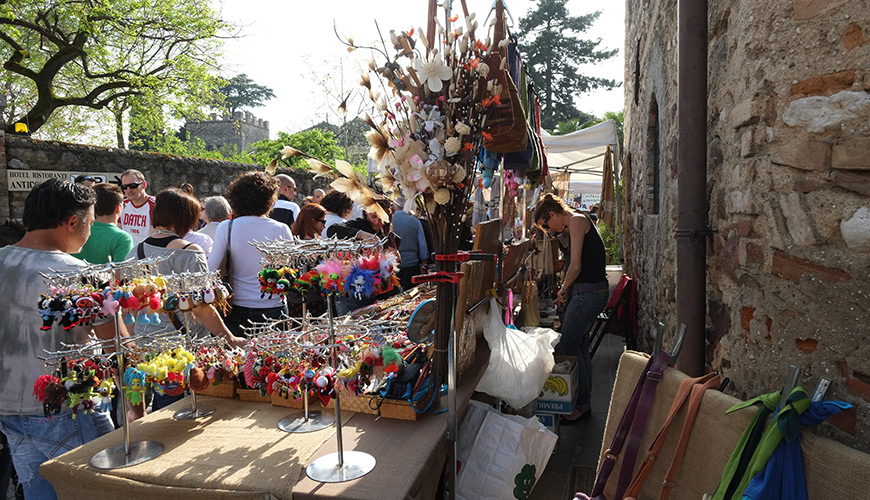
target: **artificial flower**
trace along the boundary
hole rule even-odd
[[[477,67],[477,71],[480,75],[481,77],[485,78],[489,75],[490,69],[489,65],[484,62],[480,62]]]
[[[445,188],[441,188],[434,192],[433,198],[436,203],[440,205],[444,205],[449,203],[451,196],[449,190]]]
[[[288,157],[293,157],[303,155],[302,152],[291,147],[284,145],[280,152],[282,160]]]
[[[329,165],[319,160],[311,158],[306,159],[307,164],[308,163],[310,170],[315,173],[315,178],[326,175],[333,174],[333,169]]]
[[[455,183],[461,183],[465,179],[466,175],[466,170],[462,165],[458,165],[455,170],[453,175],[452,182]]]
[[[432,51],[427,57],[425,61],[419,58],[414,60],[414,67],[417,73],[417,76],[421,82],[426,84],[430,91],[435,92],[441,91],[443,87],[442,81],[451,79],[453,74],[451,70],[438,56],[437,51]]]
[[[462,122],[457,122],[454,127],[455,131],[459,134],[461,135],[465,135],[469,134],[471,130],[469,126],[466,124]]]
[[[330,186],[337,190],[342,192],[355,201],[362,199],[364,195],[371,191],[362,175],[355,171],[352,165],[345,161],[341,160],[336,160],[336,170],[343,176],[333,181]]]
[[[461,142],[458,138],[454,137],[449,137],[443,146],[448,156],[456,154],[461,148]]]

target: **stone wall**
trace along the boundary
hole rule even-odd
[[[209,150],[218,150],[231,153],[234,145],[238,152],[246,151],[253,143],[269,138],[269,122],[255,117],[252,113],[248,112],[237,111],[232,117],[227,116],[220,118],[216,113],[212,113],[209,120],[186,122],[185,127],[191,138],[197,138],[202,139]]]
[[[105,173],[110,181],[116,179],[123,171],[132,168],[142,171],[148,183],[148,192],[153,195],[165,188],[188,182],[193,185],[197,196],[201,198],[224,193],[226,187],[235,176],[249,170],[261,170],[260,166],[206,159],[66,143],[34,140],[28,137],[6,135],[0,138],[0,159],[6,158],[0,165],[0,208],[7,211],[2,217],[22,218],[26,192],[8,192],[6,185],[6,169],[34,170],[77,171],[92,173]],[[281,170],[296,179],[298,190],[297,202],[317,188],[328,189],[329,180],[324,178],[313,179],[312,172],[300,170]]]
[[[708,173],[709,224],[716,232],[708,248],[708,364],[732,379],[732,392],[740,398],[778,389],[790,364],[801,367],[801,383],[811,390],[822,375],[834,379],[828,396],[855,404],[859,417],[855,436],[822,427],[844,442],[870,452],[870,305],[870,144],[870,11],[863,0],[710,0],[708,22]],[[627,249],[628,272],[639,277],[641,330],[648,333],[656,319],[664,319],[672,336],[676,328],[674,308],[677,132],[676,128],[677,8],[676,0],[627,0],[626,79]],[[650,213],[651,172],[656,150],[659,157],[659,214]],[[657,128],[651,116],[652,102],[658,103]]]

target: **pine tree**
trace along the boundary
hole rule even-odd
[[[588,40],[579,36],[591,27],[600,14],[600,11],[581,16],[570,16],[566,7],[567,0],[540,0],[537,9],[529,11],[525,17],[520,19],[518,34],[520,52],[523,56],[532,77],[540,89],[542,127],[551,131],[562,121],[580,118],[582,114],[574,103],[574,96],[599,88],[612,88],[618,85],[617,81],[580,74],[578,65],[602,61],[615,56],[618,50],[598,50],[601,40]]]

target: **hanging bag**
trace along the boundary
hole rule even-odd
[[[509,74],[508,61],[508,51],[506,47],[498,48],[499,43],[506,38],[506,31],[504,11],[504,6],[502,0],[496,0],[496,21],[492,46],[499,50],[493,50],[486,62],[495,76],[497,83],[501,88],[498,101],[491,102],[487,109],[485,125],[485,131],[491,137],[484,139],[484,149],[494,153],[507,153],[525,150],[527,145],[527,127],[517,86]]]
[[[220,276],[230,294],[226,299],[227,304],[231,307],[232,305],[232,270],[231,247],[232,231],[233,219],[229,219],[228,232],[226,252],[224,258],[219,266]]]

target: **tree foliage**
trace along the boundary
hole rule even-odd
[[[233,77],[220,86],[218,90],[224,97],[224,105],[231,115],[235,113],[238,109],[245,107],[259,107],[264,105],[264,102],[274,98],[274,94],[271,88],[254,83],[247,75],[243,73]]]
[[[305,131],[289,134],[285,132],[278,132],[278,139],[258,141],[249,147],[249,153],[253,159],[253,163],[264,166],[269,164],[273,159],[281,157],[281,149],[285,146],[290,146],[331,164],[337,159],[346,159],[345,151],[339,144],[333,132],[316,129],[310,129]],[[285,160],[284,166],[308,169],[307,163],[300,157],[290,157]]]
[[[231,29],[209,7],[209,3],[198,0],[0,0],[0,55],[6,80],[24,89],[15,104],[17,111],[7,122],[8,130],[16,120],[25,122],[31,132],[39,130],[59,108],[78,106],[99,110],[113,104],[122,114],[131,104],[124,98],[146,94],[160,97],[163,102],[190,111],[214,90],[215,79],[208,75],[217,67],[219,33]]]
[[[539,0],[538,8],[529,10],[526,16],[519,21],[518,35],[520,48],[533,79],[542,91],[541,101],[542,127],[553,130],[559,122],[580,117],[580,112],[574,103],[574,96],[599,88],[612,88],[618,85],[616,81],[581,74],[578,66],[610,59],[618,50],[599,50],[600,40],[589,40],[580,37],[600,15],[600,11],[581,16],[570,16],[566,7],[567,0]]]

